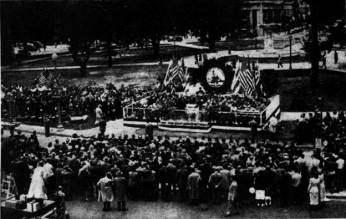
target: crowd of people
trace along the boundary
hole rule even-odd
[[[97,198],[105,204],[103,210],[109,211],[111,202],[115,200],[118,204],[118,210],[122,211],[127,210],[126,199],[152,201],[160,199],[164,201],[174,201],[174,194],[178,194],[178,200],[182,202],[188,201],[190,205],[201,204],[203,211],[212,205],[219,205],[228,199],[227,215],[234,213],[239,213],[239,207],[243,207],[255,200],[259,207],[269,206],[273,202],[278,202],[285,206],[292,204],[299,204],[310,199],[310,205],[314,209],[323,204],[325,200],[326,189],[330,189],[334,192],[343,190],[345,186],[345,144],[333,144],[330,140],[324,150],[316,149],[312,154],[299,150],[293,142],[283,142],[226,138],[183,138],[171,139],[167,136],[158,136],[152,137],[148,135],[130,136],[105,136],[100,133],[97,137],[87,138],[79,138],[75,134],[72,139],[67,138],[64,142],[57,141],[41,146],[34,135],[29,138],[19,132],[9,138],[2,138],[3,152],[2,167],[5,172],[13,174],[20,194],[27,194],[36,199],[49,198],[61,185],[68,201],[78,197],[89,202],[91,197]],[[38,188],[39,192],[33,188],[37,176],[44,179],[44,183]]]
[[[151,91],[151,88],[142,88],[122,85],[120,88],[116,88],[113,84],[108,84],[105,86],[64,86],[58,89],[36,86],[28,87],[16,85],[6,87],[2,84],[2,91],[3,95],[1,100],[2,106],[2,117],[8,117],[11,109],[11,117],[24,118],[29,118],[32,120],[42,121],[43,116],[46,114],[52,118],[56,118],[57,112],[58,101],[60,101],[61,111],[67,117],[76,116],[93,115],[96,107],[101,103],[106,118],[114,120],[122,117],[122,107],[125,105],[142,98],[149,92]],[[56,98],[57,95],[61,98]]]

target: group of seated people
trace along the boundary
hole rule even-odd
[[[345,144],[340,144],[330,141],[323,150],[319,149],[315,150],[312,155],[297,148],[293,142],[284,142],[241,139],[235,139],[231,136],[227,139],[204,137],[194,138],[184,137],[174,138],[158,136],[151,138],[146,135],[118,136],[112,135],[104,136],[100,134],[91,138],[79,138],[75,133],[72,139],[67,138],[63,143],[58,140],[43,147],[39,145],[35,138],[28,138],[20,133],[8,138],[13,142],[6,146],[7,138],[2,138],[2,167],[5,172],[14,174],[18,189],[21,194],[26,194],[30,186],[30,175],[37,166],[46,167],[53,174],[47,175],[48,198],[61,185],[68,201],[77,197],[87,201],[97,197],[99,189],[98,183],[100,179],[106,176],[111,179],[121,175],[126,178],[126,195],[133,200],[155,201],[160,198],[164,201],[174,201],[174,194],[178,194],[178,201],[194,204],[200,203],[211,205],[218,205],[227,198],[231,184],[236,181],[237,203],[244,206],[256,198],[258,206],[265,206],[278,201],[283,205],[294,203],[298,204],[308,200],[310,190],[310,204],[315,206],[322,203],[325,199],[325,188],[335,191],[339,191],[345,188],[345,173],[344,160],[346,156],[345,149]],[[319,188],[317,195],[316,190],[310,189],[317,180]],[[256,190],[256,195],[251,193],[252,187]]]
[[[158,92],[154,92],[144,100],[135,103],[125,111],[125,118],[140,119],[144,119],[144,116],[151,121],[159,121],[161,118],[165,120],[188,120],[188,116],[185,110],[188,104],[195,105],[200,111],[202,115],[198,118],[202,121],[217,123],[248,126],[249,121],[253,119],[254,115],[257,115],[257,122],[260,123],[260,113],[270,104],[270,100],[266,98],[261,98],[253,99],[245,96],[228,94],[224,95],[198,92],[194,95],[185,95],[177,93]]]
[[[121,87],[117,88],[112,84],[108,84],[105,86],[65,86],[58,90],[50,88],[35,86],[30,87],[20,86],[16,84],[12,86],[5,86],[2,84],[2,88],[3,95],[1,100],[2,106],[2,117],[8,117],[11,109],[11,117],[16,117],[19,119],[28,119],[36,121],[42,121],[44,114],[48,114],[52,119],[56,118],[58,111],[57,107],[59,100],[63,117],[76,116],[93,115],[96,107],[100,104],[102,105],[102,109],[106,117],[113,120],[122,117],[122,107],[132,102],[140,99],[150,92],[151,88],[143,88],[121,85]],[[60,98],[55,98],[60,95]]]

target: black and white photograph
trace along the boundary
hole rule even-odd
[[[93,219],[98,218],[155,219],[280,218],[346,218],[346,0],[0,0],[1,22],[1,117],[1,219]]]

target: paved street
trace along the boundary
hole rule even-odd
[[[77,219],[81,218],[85,219],[100,218],[119,218],[168,219],[201,219],[224,218],[226,204],[224,203],[220,206],[211,206],[208,211],[201,211],[199,206],[190,206],[186,203],[170,202],[163,202],[159,201],[153,202],[147,202],[141,201],[133,202],[131,201],[128,203],[129,211],[123,212],[118,212],[115,208],[115,203],[112,203],[112,210],[109,212],[103,212],[102,210],[103,204],[95,201],[91,202],[83,202],[79,200],[74,200],[76,201],[67,202],[67,207],[71,218]],[[318,211],[310,211],[307,203],[297,206],[281,207],[280,208],[278,202],[273,201],[273,206],[261,208],[255,207],[254,203],[241,209],[241,215],[233,215],[229,218],[344,218],[346,214],[345,201],[334,201],[328,202],[324,208]]]

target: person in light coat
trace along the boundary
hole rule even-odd
[[[97,184],[97,186],[99,190],[99,201],[104,203],[104,206],[103,211],[109,211],[110,209],[110,204],[114,199],[112,188],[111,183],[112,185],[113,180],[112,179],[112,175],[109,173],[107,173],[105,177],[100,179]]]
[[[41,160],[38,164],[37,168],[34,171],[28,194],[27,193],[27,198],[30,199],[34,198],[42,204],[44,199],[47,199],[47,194],[46,196],[47,190],[47,189],[45,185],[46,178],[45,177],[45,173],[44,164]]]

